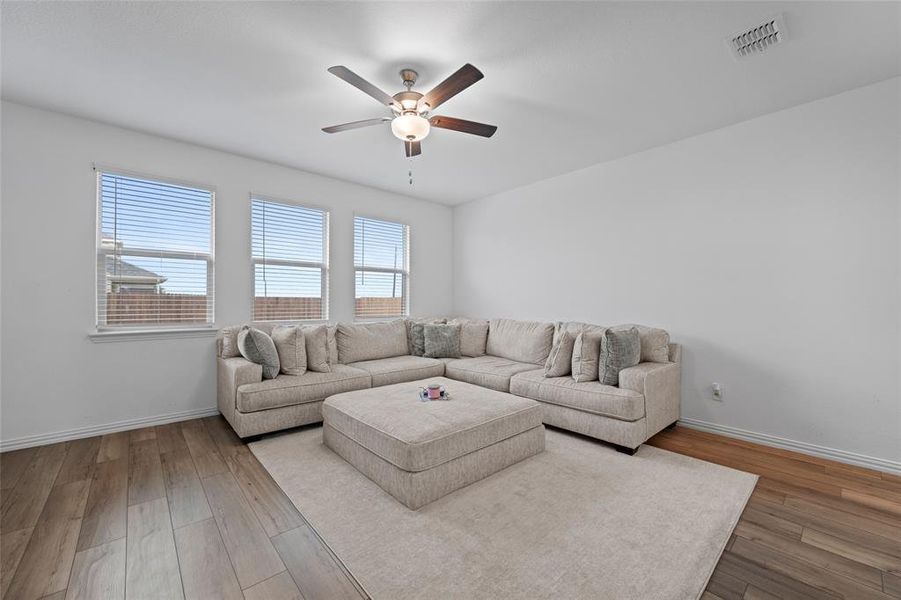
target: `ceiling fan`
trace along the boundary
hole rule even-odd
[[[406,157],[421,155],[421,140],[428,136],[432,127],[447,129],[489,138],[498,130],[496,126],[445,116],[430,116],[430,112],[457,94],[483,78],[483,74],[475,67],[468,63],[424,95],[412,90],[419,74],[413,69],[403,69],[399,72],[406,90],[391,96],[344,66],[332,66],[328,71],[390,108],[391,116],[361,120],[323,128],[325,133],[333,133],[390,122],[393,134],[404,142]]]

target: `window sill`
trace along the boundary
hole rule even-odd
[[[362,324],[371,323],[388,322],[396,320],[401,320],[408,319],[408,316],[404,315],[405,316],[395,316],[373,317],[354,317],[354,323],[358,323]]]
[[[261,324],[274,326],[278,325],[291,326],[308,326],[327,325],[331,323],[328,319],[315,319],[311,320],[274,320],[272,321],[258,320],[247,322],[251,325]]]
[[[87,337],[94,343],[101,343],[131,341],[189,338],[213,337],[218,333],[218,329],[213,327],[201,327],[197,328],[157,329],[133,330],[109,330],[90,332]]]

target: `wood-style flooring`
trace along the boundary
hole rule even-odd
[[[657,434],[650,442],[654,446],[757,474],[761,477],[708,585],[704,600],[753,600],[777,598],[796,599],[880,599],[901,598],[901,477],[680,427]]]
[[[0,454],[0,593],[4,599],[148,599],[154,598],[198,599],[361,599],[366,595],[222,417],[211,417]]]
[[[212,417],[0,454],[0,595],[9,599],[72,598],[320,599],[365,598],[365,593],[221,417]],[[651,445],[758,474],[761,479],[712,577],[704,597],[708,600],[825,598],[880,599],[901,598],[901,477],[677,427],[655,436]]]

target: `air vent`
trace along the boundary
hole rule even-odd
[[[740,60],[765,52],[774,46],[780,44],[786,40],[786,31],[783,14],[779,14],[766,20],[754,27],[737,33],[726,40],[733,55]]]

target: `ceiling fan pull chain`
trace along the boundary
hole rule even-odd
[[[408,160],[410,164],[408,172],[409,184],[409,185],[413,186],[413,182],[412,161],[412,157],[408,159]]]

